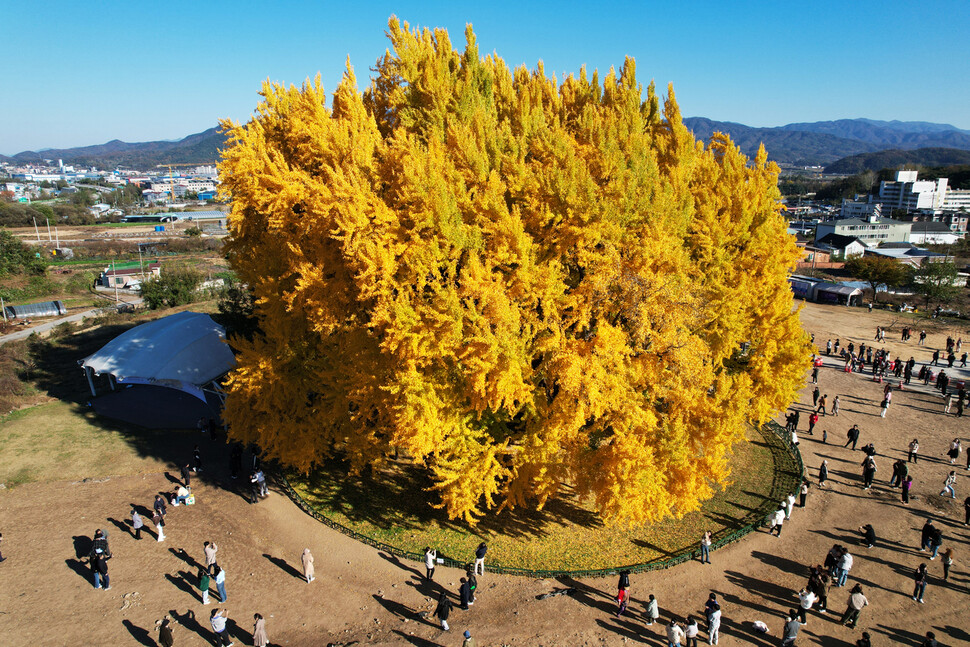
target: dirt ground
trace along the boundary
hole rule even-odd
[[[713,565],[692,564],[632,577],[632,604],[626,616],[615,618],[615,580],[536,580],[487,574],[479,579],[478,602],[468,611],[454,610],[447,634],[419,613],[430,610],[441,586],[456,592],[461,572],[440,568],[432,585],[422,581],[422,564],[401,562],[316,523],[277,491],[254,506],[233,490],[224,450],[196,432],[174,433],[170,444],[138,448],[155,466],[144,473],[101,480],[48,482],[0,490],[0,549],[8,560],[0,564],[0,645],[155,645],[154,621],[169,612],[176,619],[175,644],[179,647],[213,644],[207,613],[221,603],[204,606],[193,584],[204,540],[214,541],[227,574],[228,603],[236,644],[251,644],[252,613],[262,613],[273,645],[462,645],[462,632],[469,628],[479,645],[664,645],[661,626],[644,627],[643,614],[647,594],[656,594],[663,616],[693,614],[700,618],[709,592],[717,592],[724,613],[720,644],[778,645],[784,613],[795,604],[811,563],[820,563],[833,543],[848,545],[856,560],[848,583],[861,582],[869,601],[854,632],[838,623],[849,589],[831,589],[828,616],[811,611],[798,639],[799,645],[852,646],[863,630],[871,632],[874,645],[920,645],[925,631],[934,630],[943,645],[970,645],[967,620],[970,531],[963,524],[963,500],[970,492],[965,456],[960,457],[955,501],[937,496],[950,465],[942,455],[954,436],[967,443],[966,420],[944,415],[941,395],[921,386],[896,393],[886,419],[878,417],[883,386],[859,375],[842,373],[840,361],[827,361],[819,382],[830,401],[841,394],[842,415],[822,418],[814,436],[805,435],[808,415],[801,415],[801,448],[813,484],[822,458],[830,462],[830,487],[810,490],[806,509],[796,509],[779,539],[762,531],[712,554]],[[193,485],[199,504],[169,509],[166,541],[157,543],[151,533],[136,542],[126,524],[131,503],[150,508],[154,493],[170,489],[176,461],[200,441],[208,466]],[[803,322],[822,348],[828,338],[870,343],[876,326],[892,323],[894,314],[810,305],[802,312]],[[110,531],[112,590],[94,590],[84,556],[96,527]],[[920,441],[921,462],[912,467],[914,502],[907,508],[887,485],[892,465],[915,435]],[[949,583],[943,583],[941,562],[918,552],[919,531],[927,517],[937,521],[956,559]],[[855,422],[862,428],[861,444],[872,441],[878,449],[876,486],[863,492],[859,472],[862,452],[842,448],[846,431]],[[947,329],[933,329],[925,347],[899,342],[899,322],[884,345],[904,357],[928,363],[933,349],[943,346]],[[926,560],[932,576],[922,605],[911,600],[913,569]],[[305,546],[315,554],[317,580],[307,585],[299,576],[299,556]],[[880,539],[874,549],[859,544],[856,527],[872,522]],[[573,595],[537,600],[537,596],[567,586],[577,588]],[[757,619],[769,624],[769,636],[753,635],[750,624]],[[802,390],[800,408],[807,412],[812,386]],[[829,430],[829,445],[820,443],[820,430]],[[966,328],[950,332],[970,341]]]

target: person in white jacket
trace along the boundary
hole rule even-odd
[[[670,623],[666,631],[669,647],[680,647],[681,644],[685,637],[685,633],[683,629],[675,619],[671,619]]]
[[[433,580],[433,577],[436,565],[437,555],[436,550],[435,550],[427,546],[424,553],[426,570],[426,577],[429,581]]]
[[[721,610],[719,605],[715,604],[709,616],[708,635],[709,641],[709,645],[718,645],[719,629],[721,622]]]
[[[768,533],[771,534],[777,530],[777,536],[780,536],[781,530],[786,517],[785,512],[786,507],[784,503],[777,509],[772,518],[772,526]]]
[[[813,605],[817,599],[816,594],[804,588],[798,594],[800,606],[798,610],[799,620],[800,624],[804,625],[807,624],[807,612]]]

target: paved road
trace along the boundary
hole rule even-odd
[[[43,334],[48,332],[61,323],[70,322],[78,322],[85,318],[97,316],[103,311],[114,309],[116,306],[111,305],[103,308],[94,308],[82,312],[59,318],[50,320],[38,325],[27,327],[19,331],[0,336],[0,345],[8,342],[26,338],[34,333]],[[131,305],[136,306],[140,305],[143,301],[140,297],[127,301],[122,301],[120,305]]]

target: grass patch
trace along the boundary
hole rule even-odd
[[[3,417],[0,423],[0,482],[8,487],[41,481],[72,480],[142,473],[159,470],[160,465],[158,461],[139,452],[133,445],[131,438],[156,432],[134,428],[123,430],[105,428],[104,421],[72,404],[64,402],[52,402],[30,408],[15,411]]]
[[[422,487],[428,480],[418,467],[398,467],[381,474],[381,479],[350,479],[335,463],[305,478],[291,475],[290,482],[299,495],[329,519],[370,538],[418,554],[427,546],[437,547],[440,556],[470,562],[477,544],[484,538],[489,544],[489,561],[503,566],[540,570],[591,570],[663,560],[697,545],[703,532],[709,528],[718,539],[764,516],[763,505],[775,506],[795,478],[795,467],[780,450],[780,443],[767,432],[751,429],[749,441],[737,447],[732,462],[733,482],[696,512],[648,526],[633,528],[620,524],[604,524],[590,506],[572,496],[552,502],[542,511],[516,510],[482,520],[474,530],[430,507]]]

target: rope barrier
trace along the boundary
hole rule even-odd
[[[775,467],[771,492],[762,505],[745,517],[747,524],[720,537],[715,537],[709,549],[713,551],[736,542],[765,525],[767,516],[778,509],[778,504],[790,494],[797,495],[804,476],[804,466],[800,452],[791,441],[790,434],[776,422],[770,421],[761,428],[770,430],[772,439],[780,441],[780,445],[771,443]],[[635,573],[667,569],[698,557],[700,552],[698,547],[688,547],[667,558],[647,562],[600,569],[570,570],[536,570],[502,565],[490,561],[488,572],[537,578],[552,578],[565,576],[577,578],[602,577],[615,575],[624,570]],[[294,490],[282,470],[277,473],[282,488],[294,503],[311,517],[353,539],[396,557],[424,563],[424,555],[399,548],[371,538],[341,524],[320,513]],[[443,566],[458,568],[467,568],[472,563],[443,557]]]

